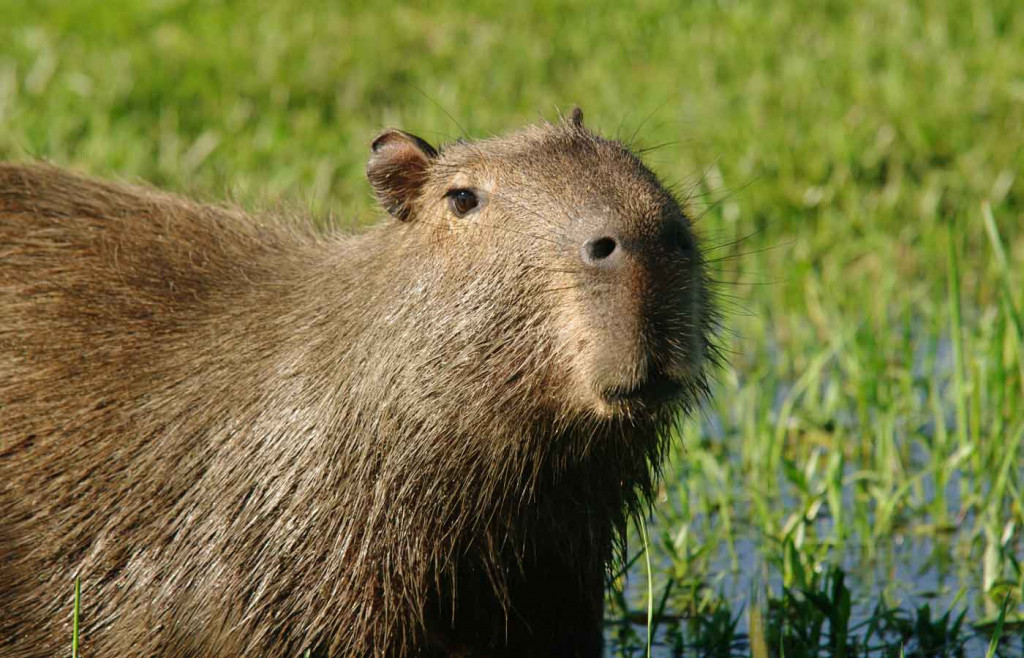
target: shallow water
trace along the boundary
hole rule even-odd
[[[951,620],[964,613],[956,651],[932,653],[914,652],[919,637],[909,638],[906,656],[985,656],[990,636],[971,625],[977,621],[994,619],[999,613],[999,602],[983,594],[983,543],[976,534],[982,525],[974,518],[974,504],[962,504],[961,493],[969,489],[960,470],[950,471],[943,492],[950,515],[935,525],[924,511],[895,525],[896,530],[879,540],[852,535],[825,549],[828,557],[819,564],[841,567],[854,602],[849,627],[854,641],[861,639],[880,602],[914,620],[927,604],[932,623],[948,613]],[[749,516],[745,497],[736,495],[731,546],[716,536],[706,540],[719,542],[700,576],[721,602],[736,626],[731,646],[712,647],[699,641],[698,625],[669,597],[653,643],[652,656],[749,656],[748,636],[751,601],[783,596],[779,545],[744,518]],[[611,607],[606,622],[607,656],[641,656],[645,654],[647,577],[644,559],[639,559],[628,569],[625,595],[630,613]],[[931,439],[937,428],[931,420],[916,418],[912,430],[899,426],[894,429],[894,440],[907,448],[907,473],[919,474],[920,500],[935,500],[937,481],[927,467],[931,458],[921,439]],[[914,350],[912,369],[916,377],[926,377],[941,391],[950,385],[953,367],[950,340],[943,338]],[[737,423],[711,411],[705,417],[699,434],[716,442],[728,441]],[[1024,656],[1024,628],[1005,628],[998,656]],[[662,592],[676,568],[666,556],[654,564],[654,604],[657,608]],[[775,502],[786,510],[799,511],[800,503],[781,473]],[[826,510],[813,521],[815,538],[832,538],[833,522]],[[898,655],[899,643],[883,646],[872,640],[869,653],[862,650],[855,655]],[[855,433],[856,421],[845,408],[835,409],[834,423]],[[1024,562],[1024,541],[1018,531],[1009,550],[1018,562]],[[843,514],[851,515],[854,487],[842,486]],[[776,414],[789,392],[782,383],[775,390],[773,410]],[[948,435],[955,433],[955,409],[942,409]],[[718,519],[706,519],[692,525],[691,533],[714,525]],[[658,537],[658,518],[648,519],[651,537]],[[844,468],[844,480],[854,477],[854,465]],[[920,389],[919,405],[926,408],[925,393]],[[874,511],[870,511],[868,529],[874,526]],[[659,505],[671,505],[672,495]],[[779,654],[776,646],[769,651],[773,656]],[[1018,472],[1024,477],[1024,463]],[[726,460],[738,459],[733,453]]]
[[[985,655],[989,636],[969,626],[971,622],[998,614],[998,607],[980,594],[982,576],[980,561],[964,562],[955,559],[954,544],[971,540],[955,532],[938,538],[901,536],[870,551],[855,542],[849,542],[833,562],[844,570],[853,601],[850,628],[868,623],[880,598],[913,617],[920,606],[930,605],[932,621],[949,611],[953,619],[966,610],[961,635],[966,641],[959,652],[947,655],[971,657]],[[780,571],[766,564],[759,542],[748,537],[737,539],[734,547],[739,569],[733,569],[733,559],[724,546],[718,550],[709,573],[715,580],[714,586],[737,623],[736,642],[730,647],[703,646],[685,628],[687,624],[661,622],[652,649],[653,656],[750,656],[747,638],[750,623],[749,610],[753,592],[771,592],[777,597],[783,591]],[[646,574],[643,560],[638,560],[628,571],[626,594],[632,613],[629,620],[610,618],[606,630],[606,656],[643,656],[646,633]],[[1000,656],[1024,656],[1024,632],[1005,629],[999,652]],[[655,606],[666,582],[667,565],[655,565]],[[679,613],[669,603],[665,616],[668,621],[678,621]],[[886,655],[880,646],[872,655]],[[1018,555],[1024,556],[1024,547],[1018,546]]]

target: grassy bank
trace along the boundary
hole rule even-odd
[[[749,633],[763,627],[769,654],[801,655],[817,617],[800,609],[820,591],[841,611],[836,565],[846,574],[850,634],[867,645],[931,656],[936,624],[964,639],[965,653],[984,652],[986,634],[1005,600],[1013,622],[1024,599],[1022,464],[1024,427],[1024,16],[1015,0],[935,0],[858,2],[695,0],[682,6],[667,2],[520,5],[442,2],[429,9],[309,0],[304,2],[0,0],[0,159],[44,158],[102,175],[142,179],[201,196],[259,204],[285,197],[341,222],[373,220],[370,194],[362,173],[369,140],[381,126],[398,125],[435,141],[500,132],[579,102],[590,126],[635,143],[658,172],[688,196],[720,284],[730,368],[720,373],[715,403],[686,428],[649,524],[659,651],[698,650],[700,633],[731,637],[728,651],[748,653]],[[642,557],[611,594],[610,616],[642,623],[610,626],[610,637],[643,648],[647,592]],[[910,620],[883,640],[869,632],[870,619]],[[820,626],[835,633],[843,617],[832,614]],[[1021,632],[1009,624],[1006,635],[1020,647]]]

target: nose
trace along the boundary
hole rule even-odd
[[[615,267],[622,262],[622,249],[617,239],[609,234],[587,240],[581,247],[581,257],[585,265],[595,268],[608,269]]]
[[[629,240],[624,239],[615,232],[605,229],[597,232],[597,236],[586,240],[580,248],[580,257],[586,267],[597,269],[608,270],[621,268],[631,255],[636,256],[638,250],[642,253],[659,253],[688,259],[696,250],[696,244],[692,235],[686,227],[677,222],[667,223],[653,240],[633,238]]]

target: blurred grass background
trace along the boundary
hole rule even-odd
[[[260,204],[286,198],[344,222],[376,218],[362,172],[370,140],[382,127],[399,126],[435,142],[501,132],[580,103],[592,129],[633,142],[662,177],[687,191],[721,286],[731,366],[720,375],[716,403],[689,429],[670,466],[652,529],[664,608],[696,614],[743,608],[728,596],[726,579],[744,582],[756,564],[771,588],[815,588],[834,563],[860,575],[852,587],[858,597],[964,606],[982,623],[1009,594],[1013,611],[1024,596],[1021,442],[1024,431],[1024,283],[1024,11],[1017,0],[795,1],[741,0],[531,3],[447,2],[398,4],[317,0],[0,0],[0,159],[44,159],[100,175],[142,180],[207,198]],[[924,541],[903,571],[885,560],[907,542]],[[869,576],[880,567],[909,580],[906,589]],[[635,601],[613,589],[613,607],[627,616]]]

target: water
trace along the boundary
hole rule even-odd
[[[957,554],[969,549],[970,539],[955,533],[938,537],[897,535],[886,543],[872,547],[853,541],[834,551],[832,563],[843,569],[854,600],[849,628],[859,628],[861,637],[881,600],[890,606],[899,608],[912,619],[925,604],[929,605],[932,621],[949,612],[952,620],[965,611],[961,632],[963,653],[951,653],[947,655],[984,656],[989,639],[985,633],[970,627],[970,621],[998,615],[998,606],[980,594],[982,576],[980,562],[958,559]],[[777,566],[767,563],[761,542],[751,537],[740,537],[735,542],[736,564],[724,546],[718,548],[709,570],[716,593],[736,625],[735,641],[730,647],[701,645],[699,626],[707,621],[688,617],[669,603],[655,638],[652,655],[667,658],[671,656],[749,656],[748,637],[752,596],[755,592],[763,604],[765,591],[778,598],[782,591],[782,574]],[[606,656],[643,656],[646,633],[646,576],[644,561],[639,559],[628,572],[625,598],[631,603],[628,623],[621,617],[610,619],[606,632]],[[1000,649],[1000,656],[1024,656],[1024,632],[1004,629],[1004,641]],[[655,565],[655,606],[659,605],[670,564]],[[870,643],[879,650],[869,655],[886,655],[877,641]]]
[[[917,501],[932,501],[941,492],[951,513],[948,519],[930,519],[930,509],[920,509],[882,533],[882,539],[857,535],[856,529],[837,540],[827,508],[814,519],[808,544],[797,551],[821,579],[829,565],[841,568],[853,602],[849,624],[854,639],[862,639],[881,605],[898,613],[911,631],[905,639],[907,655],[982,657],[986,653],[991,627],[975,628],[972,623],[997,617],[1000,603],[984,593],[983,540],[977,535],[982,525],[975,517],[978,501],[962,500],[963,491],[973,491],[959,469],[950,471],[942,491],[928,466],[935,460],[926,447],[938,428],[926,415],[914,418],[897,418],[893,438],[907,453],[906,473],[919,476]],[[756,599],[763,614],[767,598],[783,598],[783,547],[749,521],[748,497],[739,495],[729,498],[733,519],[733,531],[720,533],[715,517],[695,519],[682,513],[665,516],[690,520],[690,533],[707,533],[705,537],[694,537],[695,542],[715,542],[710,559],[698,561],[700,572],[689,576],[702,580],[708,599],[718,602],[717,613],[709,611],[694,615],[690,607],[693,598],[669,593],[652,647],[653,656],[749,656],[750,607]],[[647,583],[645,563],[640,558],[628,570],[624,596],[627,606],[609,605],[606,638],[608,656],[640,656],[645,655]],[[945,401],[953,370],[951,342],[946,338],[919,342],[913,353],[911,369],[915,378],[927,378]],[[700,435],[718,443],[727,441],[739,421],[711,411],[704,420]],[[953,628],[961,613],[964,617],[953,644],[960,650],[925,652],[918,650],[930,631]],[[654,604],[657,609],[666,585],[679,568],[660,550],[654,550]],[[800,510],[802,501],[780,472],[778,492],[771,500],[788,514]],[[999,656],[1024,656],[1024,631],[1019,626],[1005,628]],[[868,652],[859,647],[855,655],[898,656],[900,638],[891,636],[887,645],[874,639]],[[833,421],[854,436],[858,430],[856,418],[841,405],[833,410]],[[844,515],[852,515],[854,487],[843,484],[841,503]],[[774,389],[773,414],[777,414],[791,387],[781,382]],[[950,436],[955,430],[955,411],[950,405],[939,417]],[[1024,543],[1019,532],[1008,550],[1018,562],[1024,562]],[[926,389],[914,387],[919,409],[928,409]],[[866,532],[874,532],[876,507],[871,508]],[[842,377],[842,373],[830,372],[821,383],[820,399],[831,377]],[[648,520],[651,537],[659,536],[658,520]],[[845,480],[854,478],[854,465],[844,468]],[[707,641],[717,634],[723,643],[712,647]],[[918,623],[926,612],[932,625]],[[1024,468],[1021,464],[1017,481],[1024,479]],[[672,505],[672,495],[658,505]],[[726,460],[739,459],[730,451]],[[935,623],[948,613],[945,623]]]

